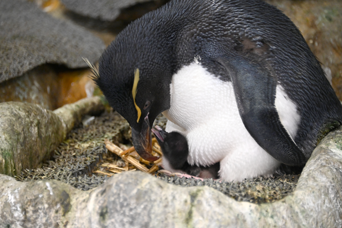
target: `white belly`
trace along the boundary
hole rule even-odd
[[[239,114],[232,83],[223,81],[211,74],[197,62],[183,68],[173,76],[170,87],[171,97],[171,108],[163,113],[169,119],[166,130],[167,132],[178,131],[184,134],[187,138],[189,145],[189,153],[188,162],[193,165],[210,165],[220,161],[220,177],[225,180],[230,181],[234,180],[237,181],[250,177],[270,174],[279,166],[278,162],[258,145],[246,129]],[[284,98],[286,95],[279,85],[276,96],[276,107],[282,109],[286,110],[286,114],[280,116],[281,121],[292,137],[296,134],[299,121],[299,116],[296,111],[296,107],[292,101]],[[288,115],[289,112],[294,115]],[[288,102],[290,107],[285,103]]]

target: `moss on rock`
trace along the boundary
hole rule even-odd
[[[17,102],[8,102],[6,103],[0,103],[0,172],[9,175],[14,175],[21,172],[23,169],[37,167],[42,161],[50,158],[52,152],[65,137],[66,131],[59,117],[50,111],[44,109],[37,105],[28,104]]]

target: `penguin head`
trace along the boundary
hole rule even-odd
[[[128,121],[132,129],[132,135],[134,147],[141,157],[146,160],[153,161],[159,159],[151,155],[152,148],[151,143],[151,127],[157,115],[170,108],[170,85],[172,76],[170,63],[164,60],[169,59],[165,48],[158,41],[163,42],[157,37],[145,36],[139,23],[135,23],[130,25],[118,35],[116,39],[109,46],[102,55],[99,62],[99,73],[94,79],[95,83],[99,86],[111,106]]]
[[[186,162],[187,162],[187,158],[189,153],[189,149],[186,137],[178,132],[172,132],[168,133],[158,126],[157,126],[152,129],[152,130],[157,139],[160,146],[162,150],[164,158],[168,160],[173,169],[181,169]]]

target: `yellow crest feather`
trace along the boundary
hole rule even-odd
[[[136,97],[137,91],[137,87],[139,80],[140,75],[138,67],[135,71],[134,75],[134,79],[132,91],[132,95],[134,104],[137,111],[137,123],[139,122],[141,115],[141,110],[136,103],[135,99]]]

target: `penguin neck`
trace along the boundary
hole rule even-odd
[[[163,70],[171,73],[167,79],[171,81],[172,75],[181,68],[180,64],[184,64],[184,60],[189,64],[190,62],[179,56],[180,49],[186,49],[185,52],[191,52],[187,47],[183,46],[184,42],[184,38],[190,38],[185,36],[188,34],[188,28],[185,27],[192,18],[192,11],[183,7],[189,5],[182,2],[177,3],[175,8],[173,0],[171,2],[165,5],[157,12],[156,11],[146,15],[134,22],[141,25],[139,26],[128,26],[126,31],[130,34],[140,34],[139,37],[135,37],[134,43],[142,46],[136,48],[136,50],[141,50],[140,47],[144,46],[142,57],[147,57],[152,61],[164,68]],[[153,23],[146,23],[146,21],[153,21]],[[147,52],[152,56],[145,56]],[[145,59],[147,58],[140,58]]]

